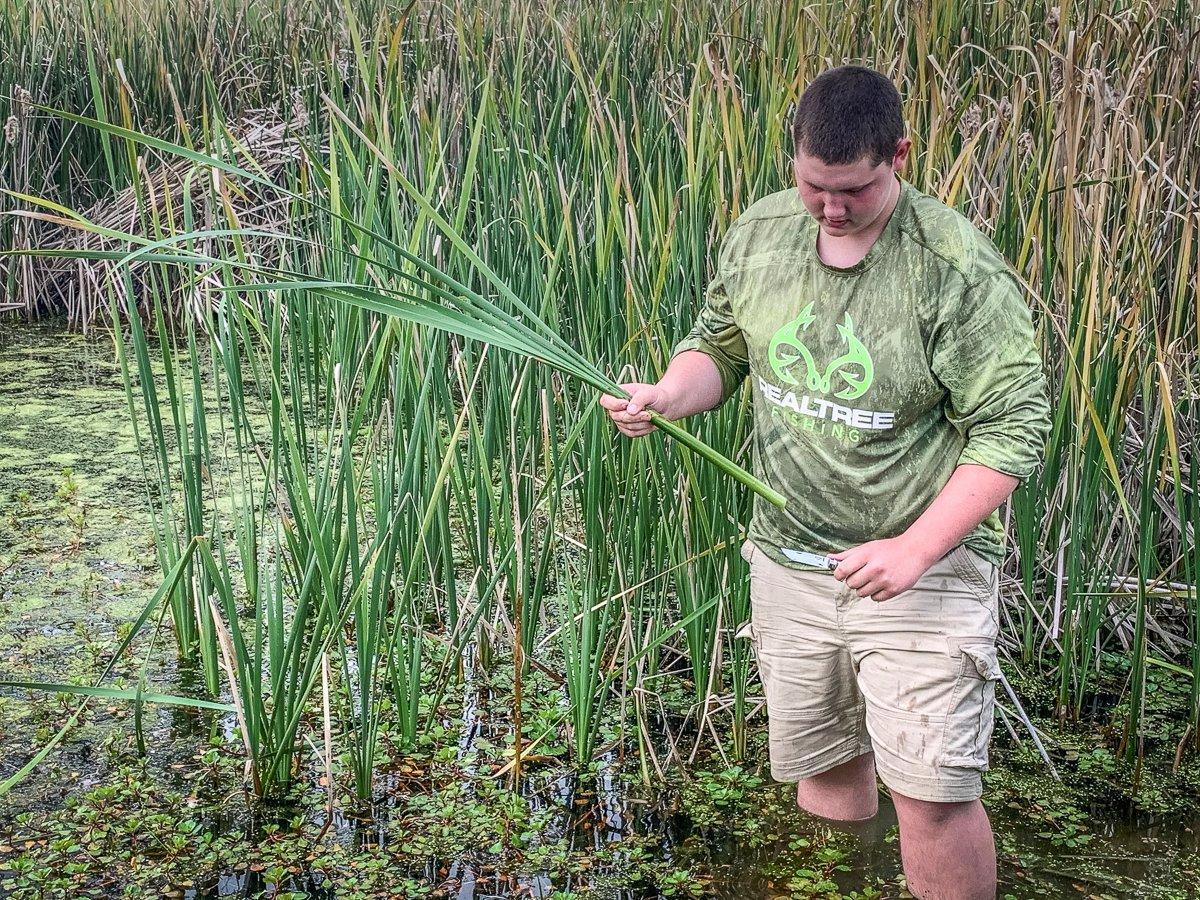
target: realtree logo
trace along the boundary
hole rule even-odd
[[[856,400],[868,391],[874,379],[874,367],[870,353],[855,333],[852,318],[846,313],[842,324],[835,326],[845,343],[845,351],[823,366],[819,366],[803,339],[803,334],[815,320],[810,302],[795,318],[778,329],[768,345],[768,361],[776,377],[787,385],[802,387],[812,394],[832,395],[841,400]],[[854,408],[825,399],[795,392],[771,383],[760,377],[759,386],[765,398],[774,405],[792,411],[783,414],[807,429],[830,434],[838,439],[857,442],[860,430],[887,430],[894,426],[894,412]]]
[[[846,351],[832,360],[822,369],[816,362],[801,336],[814,320],[811,301],[795,318],[778,329],[769,344],[769,359],[771,367],[779,379],[789,385],[800,385],[800,381],[791,373],[798,363],[803,362],[805,379],[804,385],[809,391],[825,394],[832,392],[838,399],[853,400],[865,394],[873,381],[874,371],[870,353],[855,334],[851,316],[846,312],[843,324],[835,326],[846,344]],[[841,389],[833,392],[834,385]]]

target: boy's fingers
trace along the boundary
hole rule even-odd
[[[628,424],[617,424],[618,430],[627,437],[638,437],[643,436],[655,430],[657,428],[652,425],[644,425],[640,423]]]
[[[613,414],[618,419],[628,424],[638,423],[640,424],[649,423],[650,419],[650,415],[649,411],[636,412],[632,410],[619,410]]]
[[[650,421],[653,403],[656,398],[656,393],[652,386],[629,383],[620,386],[632,393],[628,399],[602,393],[599,399],[600,403],[623,434],[634,437],[649,433],[657,428]]]
[[[873,567],[869,568],[864,564],[846,578],[845,583],[856,591],[860,590],[864,587],[873,582],[880,576],[877,567]]]
[[[834,577],[839,580],[844,581],[862,567],[864,563],[854,558],[843,557],[833,571]]]
[[[647,408],[652,407],[654,402],[657,398],[657,391],[651,386],[645,386],[633,391],[630,399],[628,409],[631,414],[636,414],[643,413]]]
[[[865,580],[865,583],[854,588],[857,593],[862,597],[873,597],[883,589],[881,584],[874,578]]]

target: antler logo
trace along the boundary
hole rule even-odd
[[[787,384],[800,386],[797,375],[803,375],[806,390],[828,395],[832,390],[835,397],[851,401],[865,394],[873,380],[873,363],[869,352],[855,334],[851,316],[846,313],[842,324],[835,326],[846,345],[846,351],[828,363],[823,369],[819,368],[801,335],[815,320],[811,301],[795,318],[778,329],[769,343],[769,362],[777,377]],[[803,368],[796,374],[792,374],[802,362]]]

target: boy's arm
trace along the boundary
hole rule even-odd
[[[1020,482],[1018,478],[981,465],[966,463],[959,465],[935,499],[901,536],[871,541],[829,557],[840,561],[833,574],[864,597],[882,602],[913,586],[933,564],[953,548],[1008,497]]]
[[[833,574],[863,595],[883,601],[911,587],[934,562],[959,543],[966,534],[998,507],[1039,464],[1050,426],[1045,371],[1036,345],[1030,312],[1014,273],[1002,268],[968,287],[938,312],[931,369],[947,392],[946,417],[965,437],[957,468],[929,507],[899,537],[869,542],[832,556],[840,561]]]

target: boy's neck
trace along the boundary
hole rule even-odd
[[[892,194],[884,208],[868,228],[850,235],[834,236],[827,234],[823,228],[819,227],[816,247],[819,258],[827,265],[842,268],[849,268],[864,258],[884,230],[898,203],[902,186],[898,177],[894,177]]]

